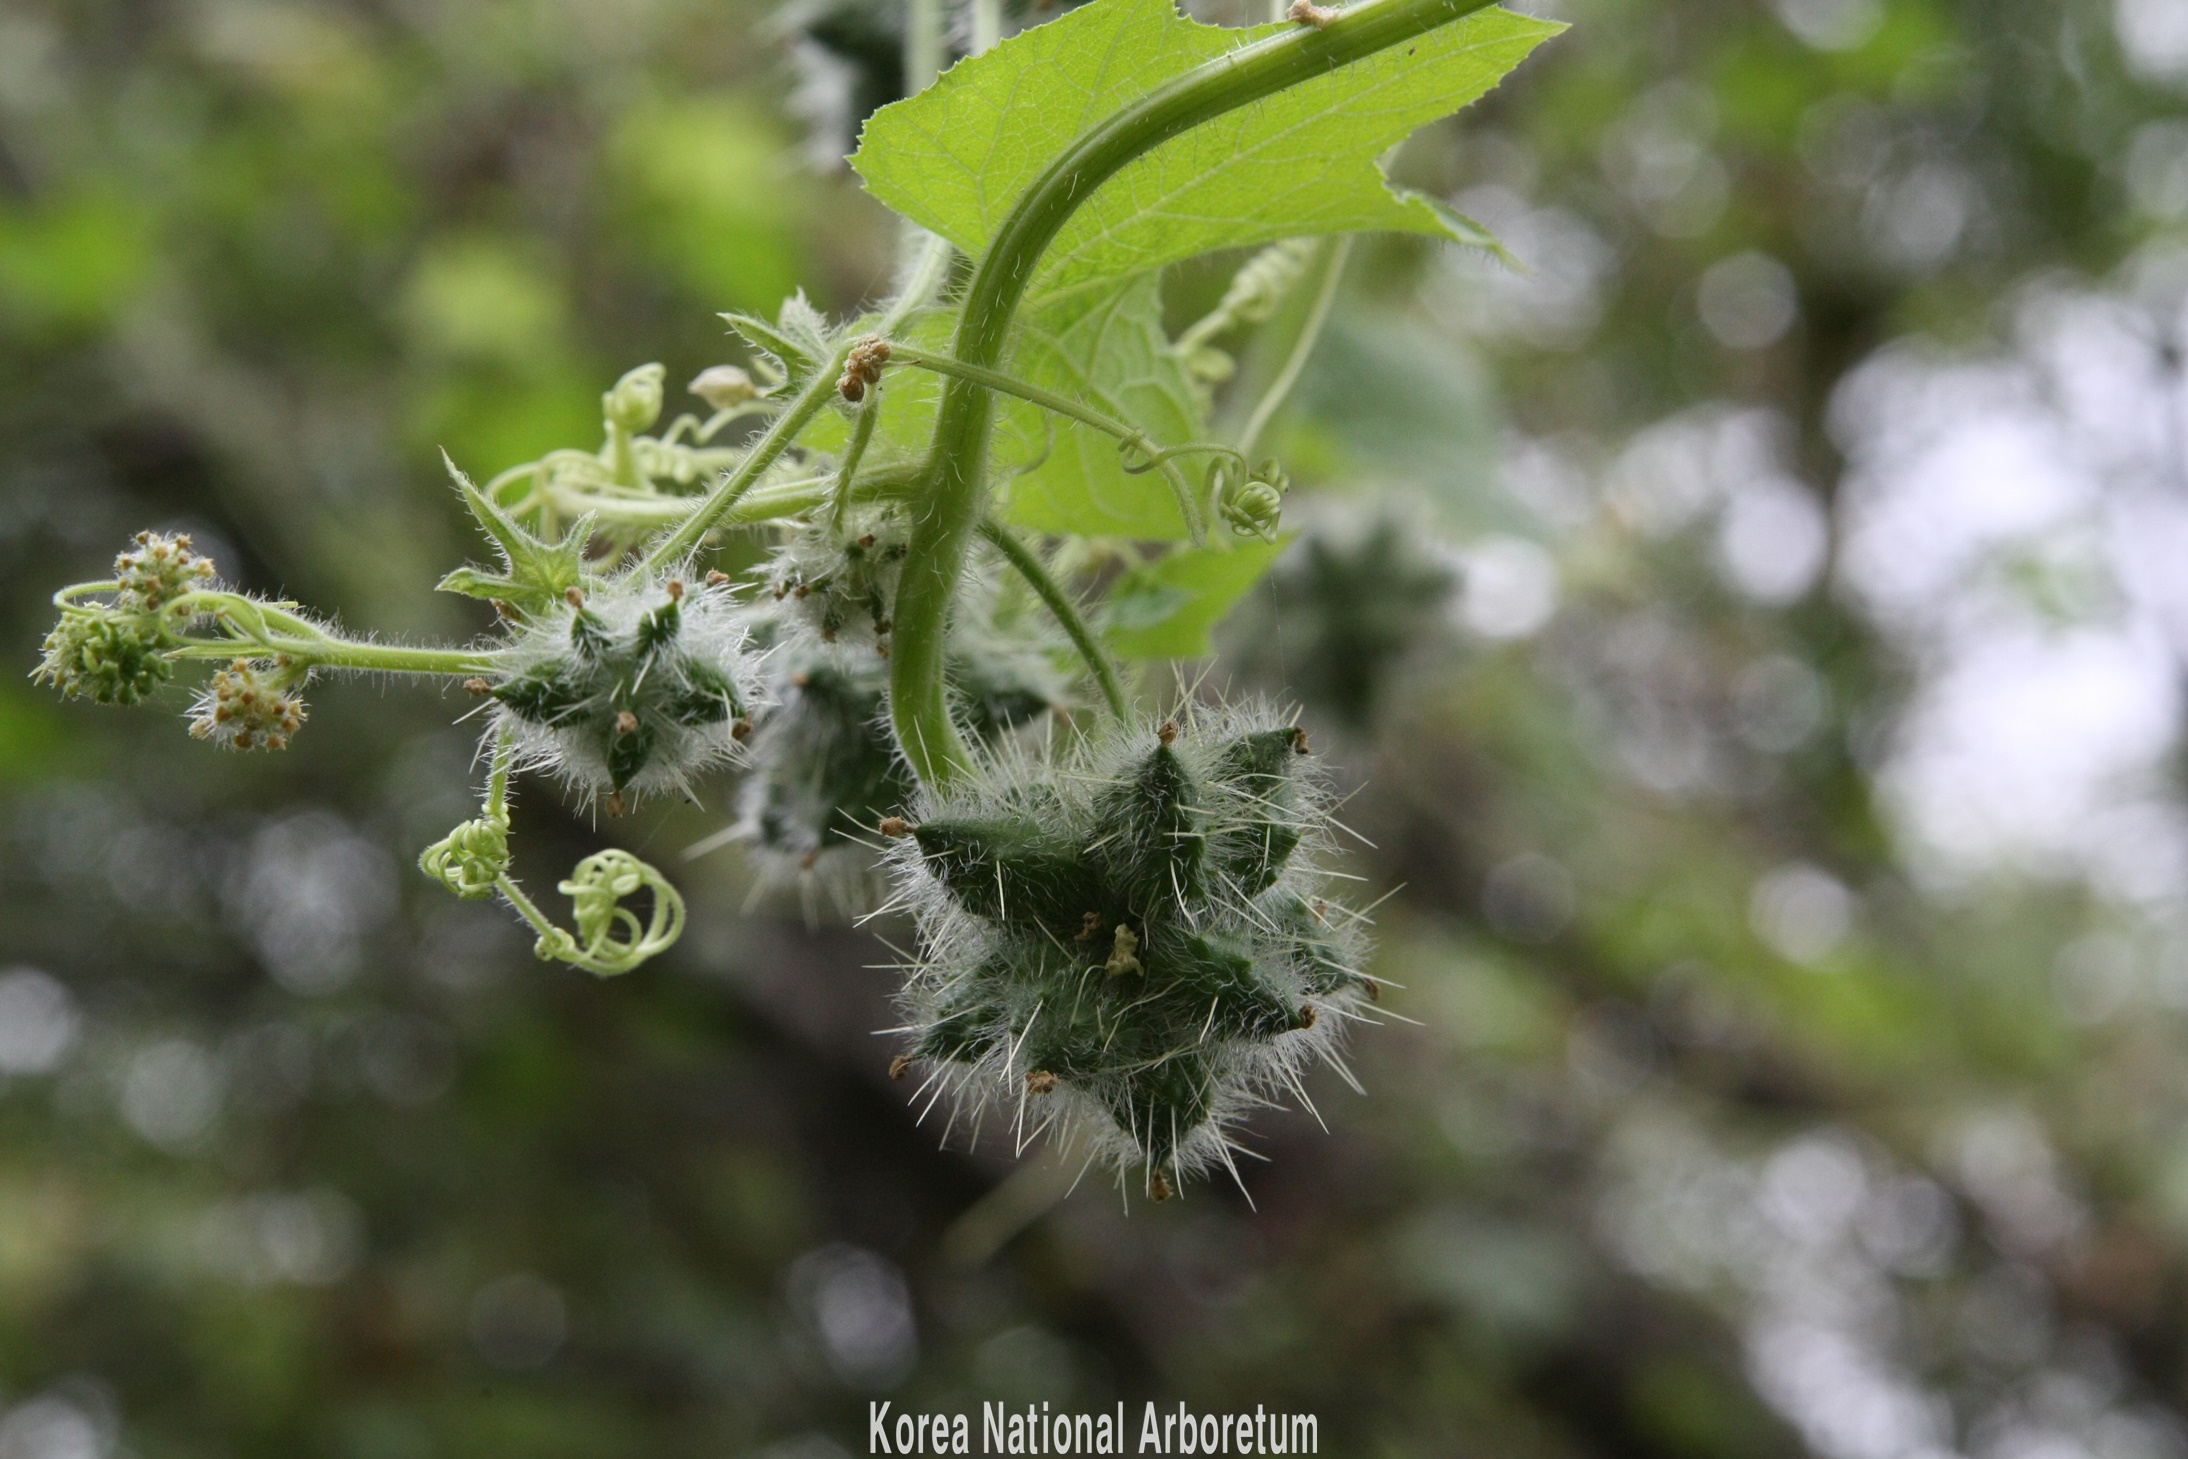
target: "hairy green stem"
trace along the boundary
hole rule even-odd
[[[1111,713],[1121,720],[1129,715],[1129,702],[1112,662],[1074,602],[1041,561],[1040,557],[1012,532],[991,518],[982,518],[979,531],[998,549],[1041,599],[1069,637],[1095,677]]]
[[[669,534],[648,553],[641,566],[655,572],[681,561],[695,551],[714,528],[721,525],[742,499],[837,392],[837,381],[850,349],[846,343],[821,365],[787,410],[751,445],[743,461],[699,504],[676,530]]]
[[[212,639],[184,638],[167,656],[180,660],[216,660],[238,657],[287,656],[303,667],[424,675],[467,676],[491,671],[497,667],[494,654],[468,650],[417,648],[334,639],[269,635],[262,637]]]
[[[1491,0],[1367,0],[1326,22],[1252,42],[1176,77],[1082,133],[1017,199],[980,262],[966,294],[952,353],[962,363],[989,370],[1000,364],[1015,314],[1042,255],[1080,204],[1130,162],[1198,125],[1487,7]],[[944,644],[949,609],[983,505],[993,410],[991,390],[967,379],[946,380],[929,460],[930,485],[914,524],[894,610],[891,701],[899,742],[921,781],[944,784],[969,763],[966,748],[949,716]]]
[[[226,629],[226,637],[212,638],[181,634],[167,640],[166,657],[180,661],[286,656],[302,667],[431,675],[472,675],[493,669],[496,657],[488,651],[410,647],[357,641],[331,635],[311,620],[291,611],[295,603],[261,601],[237,592],[215,588],[185,592],[164,607],[161,615],[171,627],[212,616]],[[73,584],[56,591],[51,600],[64,614],[93,615],[114,610],[77,601],[88,596],[120,591],[120,583],[109,580]]]
[[[505,728],[496,739],[484,808],[484,818],[499,824],[505,836],[508,828],[507,798],[514,765],[516,743],[514,733]],[[506,862],[496,875],[495,887],[527,924],[543,938],[553,938],[558,930],[552,920],[525,892],[509,871]]]
[[[1000,40],[1003,21],[1002,0],[970,0],[971,31],[970,46],[972,54],[979,54],[991,48]]]
[[[941,0],[907,0],[906,24],[903,59],[906,95],[915,95],[931,85],[943,69],[944,48]]]
[[[508,820],[507,797],[514,764],[516,741],[514,731],[505,726],[497,737],[490,771],[485,809],[488,818],[504,823]]]
[[[543,938],[551,940],[559,930],[545,912],[535,904],[506,870],[497,876],[495,885],[514,910]]]
[[[871,387],[854,421],[851,435],[843,453],[833,489],[832,525],[841,532],[853,496],[855,472],[871,440],[880,411],[879,383]]]
[[[796,516],[828,502],[841,475],[837,474],[791,479],[752,488],[730,505],[714,525],[718,529],[750,526]],[[701,501],[691,497],[628,498],[596,496],[587,492],[563,491],[552,496],[554,507],[572,517],[591,512],[601,524],[664,528],[684,522]],[[870,473],[853,481],[853,501],[905,496],[910,486],[904,471]]]
[[[1314,349],[1328,317],[1352,249],[1350,236],[1327,241],[1323,247],[1322,274],[1315,297],[1286,361],[1257,404],[1240,435],[1237,448],[1242,458],[1250,457],[1267,426],[1296,383]]]

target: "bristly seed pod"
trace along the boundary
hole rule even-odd
[[[685,790],[694,777],[739,755],[739,723],[763,698],[758,655],[728,589],[639,573],[595,585],[589,593],[572,587],[559,607],[532,615],[506,652],[510,667],[491,687],[499,708],[498,723],[515,730],[523,763],[556,772],[580,792],[628,803],[637,796],[665,789]]]
[[[1316,1057],[1333,1062],[1345,1025],[1361,1014],[1368,992],[1358,920],[1324,901],[1311,853],[1326,846],[1329,818],[1298,729],[1259,707],[1197,712],[1084,749],[1062,767],[1014,753],[987,754],[963,780],[922,796],[906,837],[890,847],[901,902],[917,917],[923,950],[905,995],[913,1053],[970,1110],[1006,1103],[1027,1138],[1025,1093],[1042,1093],[1035,1125],[1076,1137],[1122,1172],[1143,1168],[1150,1194],[1230,1159],[1231,1130],[1249,1109],[1297,1083],[1300,1067]]]
[[[814,915],[814,892],[824,892],[839,912],[856,915],[875,902],[870,845],[875,837],[908,834],[910,824],[897,814],[915,795],[915,781],[897,749],[888,720],[886,663],[878,656],[844,643],[822,643],[792,615],[782,614],[762,632],[779,639],[768,667],[781,704],[761,721],[752,744],[753,769],[740,793],[740,820],[728,837],[745,842],[758,856],[763,884],[796,883]],[[1053,643],[1030,620],[1000,623],[990,593],[968,592],[950,634],[947,671],[958,722],[976,740],[990,743],[1066,703],[1070,681],[1056,669]]]
[[[1432,531],[1403,514],[1388,512],[1367,516],[1356,513],[1312,523],[1231,625],[1226,645],[1244,679],[1285,686],[1315,712],[1351,732],[1366,731],[1391,692],[1404,684],[1403,663],[1436,637],[1458,578],[1436,549]]]

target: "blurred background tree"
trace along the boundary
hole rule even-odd
[[[468,813],[473,736],[428,696],[329,684],[298,747],[274,761],[215,756],[160,718],[63,704],[0,676],[0,1456],[828,1456],[857,1451],[866,1402],[1271,1405],[1318,1411],[1333,1454],[2138,1459],[2188,1454],[2188,831],[2180,750],[2188,613],[2188,9],[2171,0],[1557,0],[1575,28],[1482,105],[1405,146],[1396,171],[1496,230],[1521,265],[1390,239],[1357,249],[1337,323],[1276,432],[1306,536],[1228,628],[1214,679],[1291,695],[1346,771],[1397,1015],[1356,1044],[1364,1098],[1324,1077],[1309,1113],[1256,1121],[1266,1167],[1154,1210],[998,1150],[942,1150],[887,1078],[888,954],[870,934],[810,926],[729,850],[682,867],[695,925],[675,956],[611,986],[535,964],[507,920],[409,874],[408,852]],[[733,356],[713,316],[804,286],[839,311],[880,287],[893,240],[833,160],[891,75],[892,16],[841,8],[772,15],[743,0],[16,1],[0,17],[0,639],[27,671],[58,583],[95,575],[136,526],[186,528],[246,587],[301,595],[387,633],[473,632],[473,605],[420,592],[469,546],[435,448],[484,473],[596,430],[598,391],[647,358],[679,380]],[[608,829],[666,864],[728,819],[728,786]],[[571,862],[593,833],[541,796],[518,808],[534,881]],[[1222,290],[1222,268],[1170,280],[1181,325]]]

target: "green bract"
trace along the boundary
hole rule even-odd
[[[783,617],[795,621],[823,642],[847,641],[885,652],[897,576],[906,554],[909,528],[899,511],[884,507],[851,513],[841,525],[822,519],[794,533],[776,552],[760,579]]]

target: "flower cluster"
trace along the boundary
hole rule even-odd
[[[487,687],[499,707],[498,723],[514,733],[525,763],[555,771],[581,794],[607,797],[611,810],[623,807],[626,797],[663,790],[687,791],[693,778],[736,757],[762,694],[759,660],[725,578],[688,587],[683,579],[639,572],[596,585],[592,592],[569,587],[562,601],[529,616],[505,650],[506,670]]]
[[[189,536],[141,531],[113,563],[113,583],[86,587],[112,593],[112,602],[78,599],[67,603],[59,620],[43,642],[41,662],[32,676],[57,688],[66,697],[81,697],[107,704],[132,705],[141,702],[172,676],[172,664],[164,655],[173,645],[177,603],[188,593],[218,586],[214,562],[194,551]]]
[[[33,677],[58,689],[67,698],[85,697],[102,704],[134,705],[143,701],[172,675],[172,664],[163,656],[167,638],[158,620],[108,609],[66,610],[43,642],[41,661]]]
[[[117,606],[125,612],[158,614],[186,593],[213,586],[218,577],[214,561],[197,553],[188,534],[167,535],[141,531],[136,534],[134,548],[118,555],[113,566],[118,587]]]
[[[911,972],[905,1004],[914,1043],[898,1068],[931,1061],[937,1080],[971,1110],[1007,1103],[1021,1132],[1052,1127],[1122,1171],[1140,1168],[1154,1197],[1168,1196],[1175,1180],[1230,1161],[1231,1128],[1248,1109],[1291,1087],[1308,1059],[1334,1060],[1343,1028],[1376,987],[1360,970],[1358,919],[1325,899],[1310,853],[1325,844],[1328,819],[1301,731],[1263,709],[1197,712],[1084,748],[1072,763],[1054,766],[1006,751],[985,757],[977,773],[923,796],[892,855],[902,897],[918,921],[925,956]]]
[[[236,750],[284,750],[297,732],[307,713],[299,692],[305,674],[285,660],[255,661],[239,658],[221,670],[199,692],[190,716],[190,732],[194,737]]]

